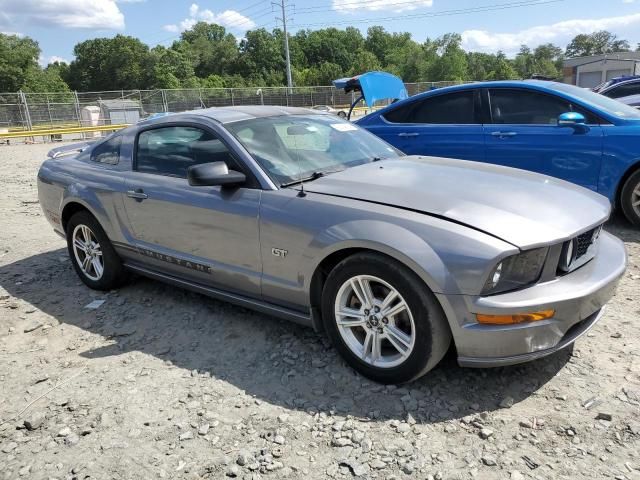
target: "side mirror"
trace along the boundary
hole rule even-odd
[[[191,186],[238,186],[246,182],[246,177],[243,173],[228,169],[228,167],[225,162],[220,161],[216,162],[205,163],[189,167],[187,170],[187,175],[188,181]]]
[[[563,127],[586,127],[586,118],[581,114],[577,112],[566,112],[559,115],[558,120],[558,126]]]

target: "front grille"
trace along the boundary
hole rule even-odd
[[[590,261],[596,255],[597,245],[596,245],[602,229],[602,225],[597,227],[577,236],[563,244],[557,269],[558,275],[564,275],[576,269]]]
[[[577,260],[584,256],[588,251],[589,247],[593,244],[594,240],[599,236],[595,234],[597,233],[599,234],[601,227],[597,227],[576,237],[576,248],[575,259]]]

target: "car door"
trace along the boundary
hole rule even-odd
[[[484,161],[484,142],[478,89],[466,89],[447,93],[436,94],[404,103],[384,114],[376,125],[365,125],[366,128],[403,152],[410,155],[425,155]]]
[[[508,88],[491,88],[486,91],[490,122],[484,126],[487,162],[546,174],[572,182],[597,191],[603,146],[603,132],[598,119],[594,114],[561,97],[548,93],[528,89]],[[587,120],[588,128],[580,129],[558,125],[558,116],[571,110],[583,114]]]
[[[133,171],[128,174],[125,201],[126,211],[136,244],[146,263],[153,268],[188,280],[258,297],[260,293],[261,264],[259,246],[258,218],[261,190],[253,187],[251,177],[226,146],[214,132],[198,125],[177,125],[151,127],[138,133],[134,146]],[[240,170],[247,174],[248,182],[246,187],[190,186],[186,177],[188,166],[215,161],[224,161],[230,169]]]

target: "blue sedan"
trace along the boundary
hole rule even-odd
[[[570,85],[543,81],[502,81],[469,84],[435,90],[400,101],[360,119],[357,123],[407,154],[447,157],[493,163],[542,173],[575,183],[600,193],[621,209],[631,222],[640,227],[640,111],[602,95]]]

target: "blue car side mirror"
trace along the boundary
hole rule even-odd
[[[586,120],[585,116],[580,113],[576,112],[566,112],[559,115],[558,120],[558,126],[567,127],[586,126]]]

